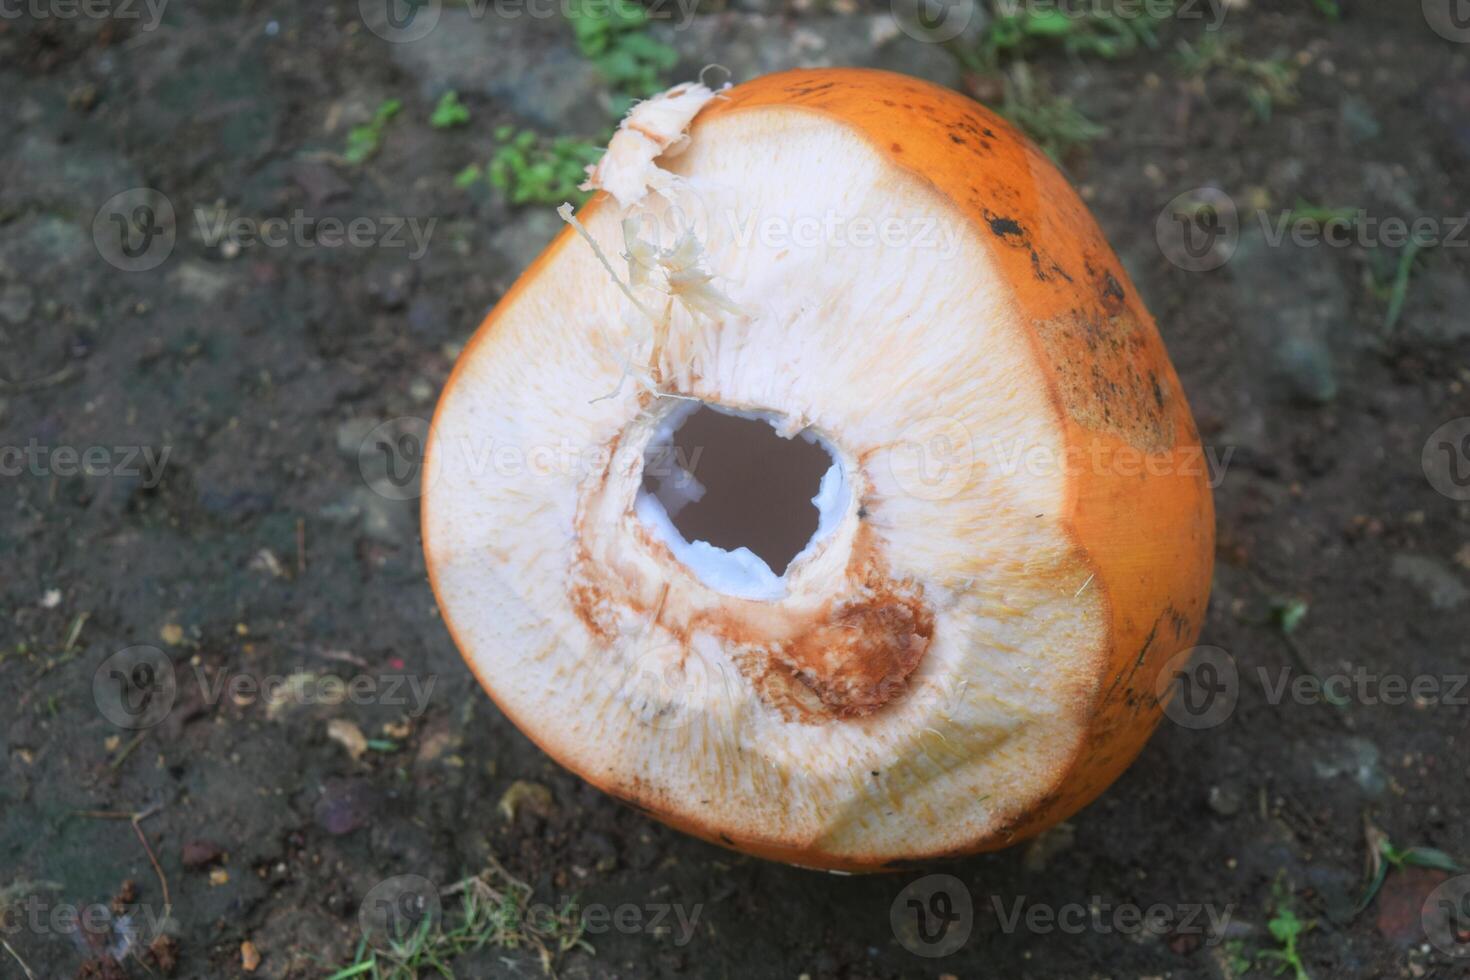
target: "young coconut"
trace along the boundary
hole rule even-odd
[[[595,785],[678,828],[757,855],[828,869],[876,869],[1005,846],[1057,823],[1097,796],[1134,758],[1161,716],[1155,682],[1164,664],[1194,642],[1205,613],[1213,550],[1213,508],[1192,417],[1151,318],[1083,204],[1045,156],[1000,118],[955,93],[895,74],[837,68],[780,73],[718,93],[690,84],[635,107],[589,180],[598,193],[489,315],[449,378],[430,435],[422,517],[428,568],[445,619],[470,667],[507,715],[548,753]]]

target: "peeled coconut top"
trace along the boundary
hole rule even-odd
[[[828,869],[874,869],[1005,845],[1060,820],[1100,793],[1133,758],[1159,718],[1158,671],[1196,639],[1208,591],[1214,524],[1203,468],[1188,466],[1198,435],[1153,323],[1085,208],[1046,158],[999,118],[954,93],[901,76],[854,69],[776,74],[723,92],[689,84],[635,107],[588,180],[599,192],[500,302],[460,358],[432,423],[422,516],[428,569],[446,621],[472,669],[506,714],[547,752],[594,784],[677,827],[756,854]]]

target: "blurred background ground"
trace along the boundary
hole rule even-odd
[[[451,961],[457,976],[688,977],[1200,977],[1448,977],[1468,975],[1422,932],[1419,910],[1452,870],[1391,866],[1373,905],[1355,915],[1376,836],[1470,860],[1470,710],[1451,679],[1470,668],[1470,443],[1442,425],[1470,414],[1470,232],[1456,224],[1470,205],[1470,32],[1449,1],[1287,0],[1165,5],[1159,17],[1099,17],[1077,2],[1066,18],[958,4],[929,10],[929,42],[910,8],[778,0],[654,7],[647,25],[546,8],[428,5],[407,19],[382,3],[25,2],[0,16],[0,446],[35,450],[0,480],[0,686],[10,693],[0,732],[0,906],[9,907],[0,976],[322,977],[367,961],[358,909],[378,884],[411,873],[445,886],[486,869],[505,923],[473,930],[487,945]],[[1155,315],[1222,476],[1216,585],[1202,642],[1228,651],[1242,678],[1232,715],[1208,730],[1165,723],[1137,763],[1101,800],[1035,844],[937,869],[959,879],[976,909],[967,943],[939,959],[889,921],[899,891],[926,871],[851,880],[769,865],[689,840],[602,796],[555,767],[504,720],[460,663],[427,588],[412,493],[393,493],[359,448],[388,419],[427,418],[457,353],[484,314],[559,227],[550,206],[630,98],[718,63],[737,81],[787,66],[851,64],[896,69],[956,87],[1004,110],[1052,150],[1092,207]],[[1225,936],[1007,924],[1020,896],[1028,906],[1208,905],[1234,911]],[[93,695],[93,676],[120,649],[161,649],[180,679],[175,702],[155,727],[120,727]],[[318,685],[323,676],[433,679],[423,696],[334,705],[201,691],[197,680],[242,674]],[[1269,678],[1357,671],[1443,681],[1438,702],[1273,698]],[[525,904],[570,902],[645,909],[639,925],[576,938],[571,920],[521,921]],[[279,243],[219,239],[220,221],[293,217],[306,223]],[[1169,238],[1177,215],[1207,213],[1224,238],[1191,253]],[[1418,245],[1360,233],[1366,218],[1432,219]],[[65,929],[49,912],[96,903],[112,907],[96,930]],[[1352,228],[1338,247],[1273,234],[1282,216],[1290,226]],[[356,245],[317,240],[327,219],[370,219]],[[104,447],[91,476],[56,449]],[[666,905],[699,919],[649,922]],[[444,927],[464,928],[452,897]]]

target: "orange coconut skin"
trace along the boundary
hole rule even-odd
[[[1055,789],[1000,831],[961,849],[926,857],[937,859],[1009,846],[1061,822],[1097,797],[1130,765],[1162,717],[1155,682],[1167,661],[1195,643],[1205,616],[1213,565],[1215,515],[1193,418],[1153,320],[1085,205],[1047,157],[1007,122],[963,95],[904,75],[863,69],[811,69],[772,74],[727,90],[700,113],[690,131],[695,140],[702,124],[726,114],[776,108],[815,112],[851,128],[900,169],[930,186],[989,244],[992,260],[1010,289],[1010,303],[1049,382],[1051,400],[1065,434],[1070,461],[1065,507],[1069,534],[1093,574],[1085,586],[1102,596],[1109,638],[1098,659],[1094,699],[1075,707],[1088,733],[1068,765],[1055,774]],[[585,779],[683,832],[757,856],[805,866],[852,871],[895,869],[924,862],[925,858],[839,855],[775,841],[733,838],[722,829],[660,810],[596,773],[580,771],[574,759],[561,760]],[[574,238],[566,228],[488,316],[458,364],[489,334],[500,311]],[[600,193],[586,207],[608,206]],[[435,563],[431,552],[426,561],[433,584]],[[458,365],[445,390],[458,381]],[[512,716],[523,732],[535,731]]]

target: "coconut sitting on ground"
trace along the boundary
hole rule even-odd
[[[888,73],[836,69],[781,73],[721,92],[689,84],[634,108],[590,179],[599,192],[488,316],[447,383],[431,432],[422,516],[428,567],[446,621],[472,670],[508,716],[547,752],[590,782],[677,827],[747,852],[818,868],[870,869],[1005,846],[1062,820],[1099,794],[1135,757],[1161,715],[1155,682],[1163,665],[1194,642],[1205,612],[1213,549],[1213,510],[1192,416],[1152,321],[1086,209],[1046,157],[994,114],[947,90]]]

